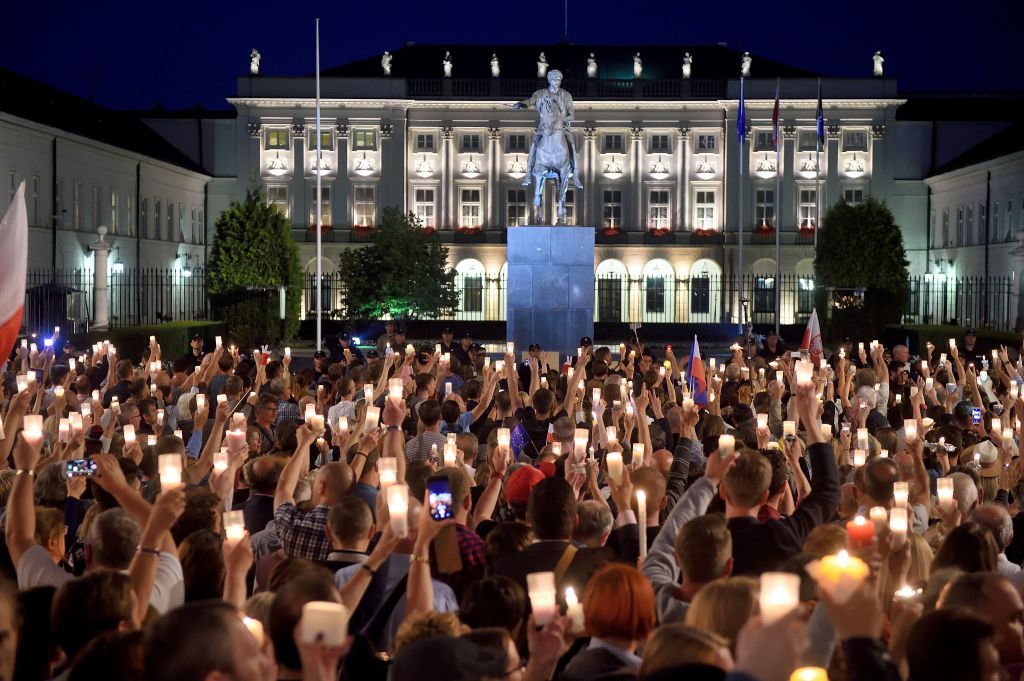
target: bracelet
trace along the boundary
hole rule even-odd
[[[491,472],[490,480],[502,480],[504,476],[503,475],[502,473],[495,472]]]
[[[355,452],[355,456],[359,456],[368,457],[368,454],[364,452],[360,451]]]
[[[30,477],[35,477],[35,471],[32,469],[16,469],[16,475],[20,475],[24,474]]]
[[[395,425],[390,425],[386,426],[386,432],[390,432],[399,431],[401,428],[401,426]]]
[[[148,555],[159,558],[161,555],[161,550],[157,549],[140,546],[137,550],[137,553],[143,555]]]
[[[410,557],[411,562],[416,562],[420,563],[429,564],[430,561],[429,556],[424,556],[416,554],[411,554]]]
[[[372,576],[376,573],[376,569],[372,567],[367,563],[361,563],[360,568],[366,571]]]

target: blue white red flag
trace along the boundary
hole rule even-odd
[[[699,348],[696,334],[690,351],[687,375],[687,383],[694,403],[698,405],[705,405],[708,401],[706,375]]]
[[[823,113],[823,108],[821,92],[820,78],[818,82],[817,97],[816,122],[817,124],[817,151],[822,151],[825,147],[825,129]]]
[[[779,144],[780,140],[780,100],[779,81],[777,80],[775,99],[772,115],[772,144],[777,152],[780,148]]]

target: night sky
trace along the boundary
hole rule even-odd
[[[410,40],[423,44],[542,44],[562,41],[563,3],[466,1],[333,3],[249,2],[64,2],[16,2],[5,6],[0,65],[114,108],[186,107],[229,108],[225,98],[235,93],[234,77],[247,74],[251,47],[262,52],[262,74],[292,76],[313,72],[313,17],[321,16],[322,69],[395,49]],[[976,0],[970,3],[897,2],[655,2],[651,0],[570,0],[569,41],[598,44],[711,44],[722,42],[755,55],[759,55],[834,76],[870,76],[873,51],[884,50],[886,75],[898,78],[902,92],[988,92],[1024,89],[1024,65],[1019,48],[1024,4],[1016,0]]]

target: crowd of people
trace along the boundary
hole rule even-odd
[[[245,351],[217,339],[210,352],[197,336],[184,356],[168,360],[154,337],[140,357],[122,358],[108,341],[85,350],[21,343],[7,359],[0,398],[0,504],[3,510],[0,595],[0,679],[256,680],[417,679],[518,681],[643,679],[991,681],[1020,678],[1024,665],[1024,529],[1024,463],[1019,456],[1024,375],[1016,347],[981,351],[973,332],[912,356],[907,346],[845,340],[826,352],[788,351],[776,336],[689,367],[685,354],[639,342],[600,348],[584,337],[575,356],[554,366],[540,347],[508,348],[500,357],[445,329],[441,342],[412,342],[394,326],[365,355],[347,335],[303,370],[293,370],[290,349]]]

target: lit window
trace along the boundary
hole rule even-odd
[[[415,152],[431,152],[435,151],[435,136],[431,133],[417,133],[415,137]]]
[[[964,245],[969,246],[973,245],[974,241],[973,222],[973,206],[966,206],[966,218],[964,230],[965,243]]]
[[[463,152],[481,152],[481,138],[480,134],[474,133],[467,133],[462,135],[461,134],[460,151]]]
[[[770,313],[774,312],[775,300],[775,280],[774,276],[768,276],[760,275],[755,277],[754,285],[753,308],[753,313]]]
[[[289,148],[289,131],[285,128],[266,128],[266,141],[265,148],[272,150],[280,150]]]
[[[526,194],[526,190],[522,189],[511,189],[507,191],[506,214],[506,222],[507,226],[525,226],[527,222],[528,207]]]
[[[331,151],[334,147],[334,139],[332,131],[328,129],[321,128],[321,151]],[[316,138],[315,126],[310,126],[309,143],[309,150],[315,153],[316,149]]]
[[[100,225],[101,221],[100,216],[101,212],[100,197],[100,188],[97,186],[92,186],[92,218],[91,229],[95,230]]]
[[[816,130],[801,130],[798,135],[798,151],[803,152],[815,152],[817,149],[818,139]],[[825,151],[823,147],[821,151]]]
[[[353,132],[353,149],[358,150],[376,150],[376,131],[372,129],[360,129]]]
[[[432,188],[416,188],[414,198],[414,211],[423,228],[436,228],[435,207],[435,190]]]
[[[321,199],[320,204],[321,216],[321,220],[320,224],[324,227],[330,227],[332,223],[331,196],[331,188],[328,186],[321,186]],[[314,187],[311,192],[309,204],[310,208],[310,217],[309,224],[314,227],[317,225],[316,206],[316,192]],[[356,188],[356,196],[358,196],[359,188]]]
[[[356,187],[354,194],[355,225],[360,226],[372,227],[376,224],[375,217],[375,188],[372,186],[364,186],[360,187]]]
[[[617,134],[609,133],[602,136],[602,153],[624,153],[624,134]]]
[[[774,190],[768,189],[758,189],[755,193],[755,227],[775,227],[775,201]]]
[[[713,230],[717,229],[717,225],[715,209],[715,192],[703,190],[695,192],[694,213],[694,225],[696,230]]]
[[[611,190],[607,189],[603,191],[603,227],[616,229],[622,227],[622,194],[621,190]]]
[[[179,241],[182,243],[187,243],[185,228],[185,204],[181,202],[178,206],[178,221]]]
[[[266,190],[267,204],[276,207],[284,217],[289,217],[289,210],[287,189],[287,185],[268,185]]]
[[[987,214],[985,204],[979,204],[978,209],[978,243],[983,245],[986,241],[986,235],[987,223],[986,218]]]
[[[817,224],[817,217],[816,190],[812,189],[799,189],[799,205],[798,216],[800,228],[815,228]]]
[[[162,202],[159,200],[154,200],[153,227],[153,231],[152,238],[159,240],[161,235],[162,223]]]
[[[850,205],[859,205],[863,203],[864,199],[864,193],[863,189],[844,189],[844,201]]]
[[[460,227],[477,228],[482,227],[481,196],[481,191],[478,189],[463,188],[460,192]]]
[[[949,229],[950,225],[949,216],[949,208],[944,208],[942,212],[942,219],[941,230],[942,240],[940,246],[943,247],[947,247],[950,242],[950,236]]]
[[[964,242],[964,211],[962,206],[958,206],[957,211],[956,238],[956,246],[961,246]]]
[[[670,215],[669,190],[657,189],[659,190],[651,190],[648,195],[648,228],[652,230],[666,230],[670,229]]]
[[[166,241],[175,241],[174,224],[175,211],[173,202],[167,200],[166,207]]]
[[[716,134],[699,134],[697,137],[697,151],[700,153],[715,153],[718,147]]]
[[[754,152],[760,152],[775,151],[775,147],[772,141],[772,131],[756,131],[754,134]]]

